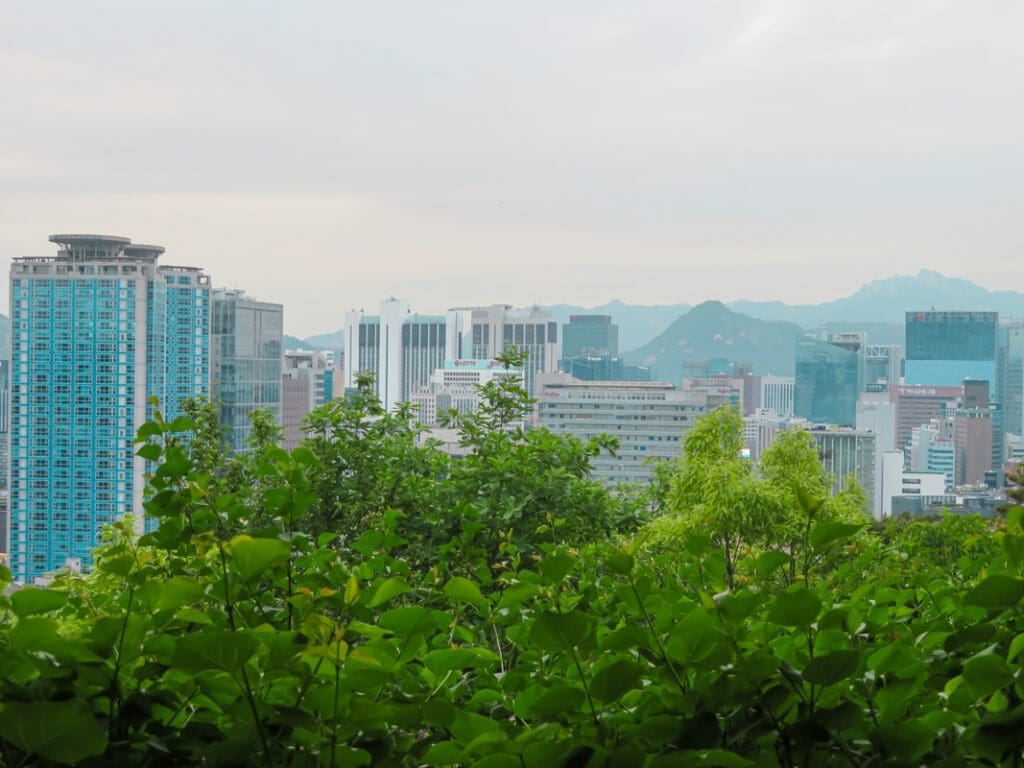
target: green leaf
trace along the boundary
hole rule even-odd
[[[769,620],[779,625],[797,627],[810,625],[817,618],[822,606],[821,600],[812,592],[800,585],[776,595],[768,614]]]
[[[721,637],[721,633],[716,626],[716,621],[708,610],[702,607],[694,608],[680,620],[673,629],[666,644],[666,650],[671,657],[685,664],[697,663],[707,658],[714,650]]]
[[[276,538],[263,538],[255,539],[246,535],[240,535],[233,538],[230,544],[232,564],[239,574],[243,582],[247,582],[271,569],[280,565],[287,561],[291,553],[290,543]]]
[[[565,613],[545,612],[538,615],[534,621],[530,634],[531,642],[542,650],[550,652],[564,652],[585,645],[592,635],[593,628],[588,617],[575,611]]]
[[[158,461],[162,454],[162,447],[159,445],[154,443],[150,443],[141,446],[136,452],[136,455],[146,460],[155,462]]]
[[[791,556],[785,553],[777,551],[766,551],[757,558],[756,565],[756,570],[760,576],[765,577],[769,575],[776,570],[788,565],[792,560]]]
[[[990,651],[986,651],[971,658],[965,663],[962,674],[977,697],[981,698],[1012,684],[1014,679],[1013,671],[1002,657]]]
[[[631,660],[619,659],[603,667],[595,674],[590,686],[590,690],[593,697],[604,702],[611,702],[617,700],[624,694],[635,686],[641,677],[642,667]]]
[[[10,598],[13,610],[19,616],[23,617],[58,610],[65,605],[67,598],[66,592],[56,590],[39,588],[32,586],[27,586],[13,593]]]
[[[464,744],[471,742],[482,734],[500,730],[497,722],[491,718],[464,711],[459,711],[454,721],[449,727],[451,734],[460,742]]]
[[[157,610],[175,609],[198,602],[205,593],[205,587],[193,579],[183,576],[175,576],[163,582],[160,586],[160,593],[156,606]]]
[[[0,584],[8,583],[13,581],[13,575],[11,571],[4,565],[0,563]]]
[[[811,531],[811,546],[815,549],[821,549],[841,539],[848,539],[864,527],[859,523],[841,523],[834,520],[816,524]]]
[[[627,576],[632,572],[634,565],[634,558],[630,553],[620,551],[610,555],[605,560],[606,566],[614,573],[620,575]]]
[[[429,765],[444,766],[453,765],[463,760],[463,747],[456,742],[452,741],[442,741],[433,744],[423,756],[423,763]]]
[[[465,577],[455,576],[444,586],[444,593],[453,602],[464,602],[473,604],[479,607],[486,607],[488,603],[487,599],[483,596],[477,584]]]
[[[234,673],[255,654],[259,647],[259,641],[249,633],[226,631],[208,631],[187,635],[177,639],[173,656],[173,665],[182,671],[188,673],[197,673],[209,670],[218,670]]]
[[[73,765],[91,757],[97,757],[105,752],[107,744],[107,729],[99,724],[82,703],[74,700],[61,702],[34,702],[24,703],[12,702],[4,705],[0,719],[0,736],[23,751],[63,765]]]
[[[385,612],[378,620],[379,625],[401,637],[407,637],[418,634],[426,634],[436,631],[445,626],[450,620],[450,615],[440,611],[432,611],[420,606],[403,606]]]
[[[977,605],[989,608],[1007,608],[1016,606],[1024,596],[1024,581],[1004,574],[994,574],[981,581],[965,598],[964,603],[971,605]]]
[[[545,719],[560,715],[570,715],[579,711],[585,699],[585,694],[582,689],[568,684],[556,682],[553,686],[545,688],[540,685],[531,685],[516,697],[513,710],[522,720]]]
[[[556,584],[562,582],[566,576],[573,568],[575,564],[575,559],[566,553],[562,552],[544,558],[538,565],[538,570],[551,582]]]
[[[407,593],[412,591],[408,585],[399,577],[391,577],[380,584],[369,603],[369,607],[377,607],[402,594]]]
[[[815,657],[807,665],[803,671],[802,676],[805,681],[826,686],[834,684],[849,677],[857,670],[860,660],[860,652],[855,649],[845,649]]]
[[[928,752],[931,747],[935,737],[933,732],[923,724],[915,720],[911,720],[897,725],[880,727],[875,733],[875,737],[885,750],[895,756],[914,760],[918,759]]]

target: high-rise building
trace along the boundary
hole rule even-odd
[[[902,451],[884,451],[881,463],[882,471],[877,480],[883,501],[879,517],[890,517],[893,511],[893,499],[901,497],[922,497],[931,498],[944,495],[946,491],[944,474],[940,472],[906,470],[905,465],[905,458]]]
[[[875,496],[876,433],[846,428],[819,429],[814,427],[809,432],[817,447],[822,465],[833,479],[832,496],[837,494],[850,487],[854,480],[866,491],[869,505],[873,503]]]
[[[904,360],[903,347],[899,345],[876,345],[868,344],[865,349],[864,360],[864,382],[866,390],[873,387],[887,391],[892,386],[900,384],[902,379]]]
[[[360,310],[348,311],[345,317],[345,343],[346,359],[343,373],[345,388],[354,388],[358,373],[373,372],[376,392],[385,408],[391,410],[400,403],[409,401],[412,393],[427,385],[434,370],[442,366],[446,356],[446,328],[444,316],[412,316],[408,302],[392,298],[381,302],[378,315],[369,315]]]
[[[945,492],[951,491],[956,483],[955,439],[955,417],[951,414],[940,418],[934,418],[929,423],[913,428],[909,444],[909,466],[912,471],[941,472],[945,478]]]
[[[163,247],[133,244],[127,237],[72,235],[52,235],[49,240],[60,247],[55,257],[15,258],[10,273],[11,339],[11,396],[9,482],[9,565],[18,580],[30,581],[74,561],[88,566],[100,529],[128,512],[134,512],[142,525],[145,460],[135,455],[134,434],[152,412],[146,397],[155,396],[169,421],[179,415],[185,398],[209,395],[210,281],[200,268],[157,265]]]
[[[480,387],[496,380],[505,379],[517,380],[521,385],[523,374],[522,370],[507,369],[497,360],[446,360],[443,368],[435,371],[428,386],[422,387],[411,395],[410,402],[418,407],[419,422],[428,427],[438,427],[440,413],[452,408],[462,415],[476,412],[481,399]]]
[[[651,460],[676,458],[681,452],[681,441],[699,416],[707,412],[706,394],[701,391],[684,391],[667,382],[582,382],[558,373],[538,376],[538,424],[557,434],[569,434],[584,440],[605,434],[618,438],[620,446],[614,455],[603,453],[593,459],[594,477],[611,486],[624,482],[649,480],[653,473]]]
[[[956,485],[980,485],[986,483],[986,473],[993,469],[993,422],[989,399],[989,381],[968,380],[963,382],[961,405],[956,411],[955,420],[955,452],[956,464],[955,481]]]
[[[905,382],[910,386],[958,386],[966,379],[994,381],[996,374],[998,312],[933,311],[923,312],[906,312]]]
[[[283,318],[283,307],[279,304],[257,301],[246,296],[243,291],[220,289],[212,292],[211,351],[211,398],[218,411],[228,449],[234,454],[247,451],[247,441],[252,431],[251,414],[256,409],[271,411],[276,423],[281,423],[281,409]]]
[[[760,375],[759,380],[759,407],[772,410],[783,418],[791,418],[794,414],[793,406],[795,382],[793,377],[786,377],[770,375]],[[743,406],[746,410],[746,402]],[[743,393],[746,395],[746,388]]]
[[[577,379],[588,381],[651,381],[651,371],[649,367],[626,364],[622,357],[604,356],[578,356],[570,358],[564,358],[561,363],[563,372],[567,373]]]
[[[550,313],[537,308],[515,309],[508,305],[493,305],[485,307],[450,308],[446,317],[446,348],[448,357],[462,359],[492,359],[498,357],[511,347],[528,353],[524,364],[524,386],[531,396],[538,394],[535,383],[538,373],[557,371],[558,353],[558,325]]]
[[[890,398],[896,407],[896,450],[907,450],[913,428],[930,423],[932,419],[941,419],[947,414],[952,415],[962,393],[961,387],[943,386],[900,386],[890,388]]]
[[[571,315],[569,323],[562,324],[562,357],[566,359],[580,357],[617,357],[619,352],[618,335],[618,327],[609,315]]]
[[[896,441],[896,407],[888,398],[887,393],[863,395],[857,405],[856,426],[857,431],[872,432],[876,434],[876,453],[875,474],[876,478],[882,477],[882,462],[884,457],[895,449]],[[882,516],[884,503],[882,482],[875,482],[874,515]]]
[[[284,353],[281,371],[282,401],[281,407],[282,447],[291,450],[298,446],[306,435],[303,425],[309,413],[333,399],[333,384],[329,375],[331,371],[326,357],[322,352],[307,350],[289,350]]]
[[[793,411],[795,416],[816,423],[853,426],[856,418],[856,405],[861,389],[861,351],[807,337],[797,340]]]

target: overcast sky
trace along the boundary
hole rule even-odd
[[[425,313],[474,302],[600,304],[615,297],[638,304],[746,298],[805,302],[846,295],[868,280],[927,267],[986,285],[1024,289],[1024,97],[1024,3],[1014,1],[748,2],[718,0],[510,2],[189,2],[0,0],[0,258],[53,253],[46,236],[54,232],[102,232],[165,245],[169,263],[202,265],[219,284],[285,304],[286,331],[302,336],[341,327],[344,311],[397,294]]]

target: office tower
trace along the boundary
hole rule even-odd
[[[788,419],[782,417],[772,409],[759,409],[754,413],[744,417],[744,444],[750,455],[751,460],[758,461],[763,453],[773,444],[776,439],[787,427]]]
[[[951,491],[956,483],[955,438],[955,416],[951,413],[940,418],[934,418],[928,423],[913,428],[909,444],[909,468],[914,471],[941,472],[945,478],[945,491]]]
[[[602,357],[606,356],[617,357],[619,353],[618,334],[618,326],[612,322],[611,315],[572,315],[568,323],[562,325],[562,359],[581,357]]]
[[[8,472],[9,432],[10,414],[10,361],[6,359],[0,359],[0,489],[7,490]],[[0,535],[0,551],[5,551],[6,545],[6,539]]]
[[[896,407],[896,449],[906,451],[913,428],[930,423],[932,419],[941,419],[947,414],[952,415],[962,394],[961,387],[915,386],[901,386],[890,388],[890,398]]]
[[[622,358],[607,355],[599,357],[579,356],[562,360],[562,370],[577,379],[588,381],[651,381],[651,369],[645,366],[627,365]]]
[[[764,375],[756,377],[759,381],[759,391],[758,400],[760,408],[772,410],[783,418],[791,418],[794,414],[793,408],[795,381],[793,377],[786,377],[770,375]],[[746,404],[744,400],[744,407],[746,410]],[[746,397],[746,389],[743,393]]]
[[[827,338],[828,342],[857,355],[857,382],[858,392],[863,392],[865,384],[865,374],[867,339],[866,333],[862,331],[842,332],[830,333]]]
[[[329,374],[331,370],[324,353],[308,350],[289,350],[284,353],[281,371],[281,409],[282,447],[292,450],[307,436],[302,425],[310,412],[330,401],[333,395],[333,383]]]
[[[995,381],[998,313],[990,312],[931,311],[906,313],[905,381],[910,386],[958,386],[966,379]]]
[[[11,321],[10,512],[9,543],[10,567],[19,581],[31,581],[73,561],[88,565],[101,528],[129,511],[135,513],[142,528],[145,461],[135,455],[134,434],[152,412],[146,397],[156,396],[168,421],[179,415],[184,398],[209,395],[210,282],[200,268],[158,265],[163,247],[132,244],[128,238],[98,235],[52,235],[49,240],[60,247],[56,256],[14,259],[10,275]]]
[[[227,447],[233,454],[247,451],[247,440],[251,433],[251,413],[258,409],[270,411],[276,423],[281,423],[281,408],[283,317],[283,305],[258,301],[245,296],[244,291],[219,289],[211,294],[211,400],[217,408]]]
[[[961,404],[956,410],[955,419],[955,456],[956,462],[955,485],[978,485],[986,482],[985,474],[993,469],[993,422],[989,399],[989,381],[968,380],[963,382]]]
[[[866,391],[874,387],[881,391],[887,391],[891,387],[901,383],[904,362],[903,347],[899,345],[873,345],[869,344],[865,347],[864,360],[864,386]]]
[[[876,395],[864,394],[857,405],[856,420],[856,430],[866,432],[873,432],[876,436],[876,453],[875,474],[877,478],[882,476],[882,459],[896,448],[896,406],[888,399],[887,392]],[[873,505],[875,515],[880,517],[883,513],[884,501],[882,483],[876,481],[876,489]]]
[[[1002,406],[1001,422],[998,434],[998,443],[1005,444],[1007,434],[1024,435],[1024,321],[1001,319],[999,324],[999,340],[997,352],[996,377],[993,388],[993,399]]]
[[[620,446],[614,455],[603,452],[592,460],[595,478],[611,486],[624,482],[650,480],[654,470],[650,460],[674,459],[680,455],[682,441],[697,419],[708,410],[705,393],[700,391],[684,391],[667,382],[581,382],[565,374],[543,374],[538,377],[538,424],[556,434],[575,436],[582,440],[605,434],[618,438]]]
[[[850,487],[854,479],[866,492],[869,505],[873,504],[875,496],[875,466],[877,437],[875,433],[846,428],[816,429],[808,430],[818,449],[820,459],[823,467],[833,479],[832,496],[837,494]]]
[[[470,414],[476,412],[481,400],[480,387],[497,380],[508,379],[522,383],[523,371],[515,369],[506,369],[495,360],[472,360],[461,359],[445,361],[444,367],[435,371],[428,386],[422,387],[411,395],[410,402],[418,407],[417,417],[420,423],[429,427],[437,427],[442,412],[453,408],[460,414]]]
[[[831,343],[807,337],[797,340],[793,411],[795,416],[817,423],[853,426],[855,422],[857,401],[861,390],[859,383],[861,379],[860,352]]]
[[[390,410],[400,403],[409,401],[412,393],[427,385],[434,370],[442,366],[446,356],[446,329],[444,316],[412,316],[407,302],[392,298],[381,302],[378,315],[368,315],[363,310],[347,311],[345,318],[345,339],[346,361],[343,372],[345,388],[353,388],[359,373],[368,372],[374,375],[375,390],[383,405]]]
[[[524,366],[524,386],[532,396],[537,394],[535,383],[538,373],[557,371],[558,353],[558,325],[549,313],[538,308],[514,309],[508,305],[493,305],[485,307],[450,308],[446,316],[446,345],[447,357],[455,359],[495,359],[511,346],[528,353]]]

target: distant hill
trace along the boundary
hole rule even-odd
[[[664,331],[674,321],[681,315],[691,309],[692,305],[683,303],[670,305],[630,305],[616,299],[606,304],[594,307],[583,307],[575,305],[561,304],[541,307],[553,314],[560,326],[568,322],[572,314],[604,314],[611,315],[613,320],[619,327],[619,337],[620,353],[637,348]]]
[[[301,339],[297,337],[286,334],[283,337],[283,348],[287,350],[293,350],[306,348],[306,343]]]
[[[750,364],[755,372],[793,376],[796,340],[805,332],[801,327],[793,323],[778,321],[766,321],[732,311],[719,301],[708,301],[697,306],[679,318],[653,340],[626,355],[628,362],[650,366],[656,378],[680,383],[684,361],[707,360],[722,358]]]
[[[736,301],[727,305],[733,310],[768,320],[783,320],[797,323],[804,327],[812,327],[834,322],[840,322],[847,325],[852,322],[875,322],[903,324],[905,311],[934,308],[938,310],[982,310],[997,311],[1002,315],[1024,316],[1024,293],[1012,291],[990,291],[965,279],[948,277],[930,270],[923,270],[914,276],[899,275],[872,281],[848,297],[813,305],[789,305],[776,301],[766,302]]]
[[[305,338],[302,343],[304,348],[318,350],[336,350],[344,348],[344,330],[340,329],[335,331]]]

